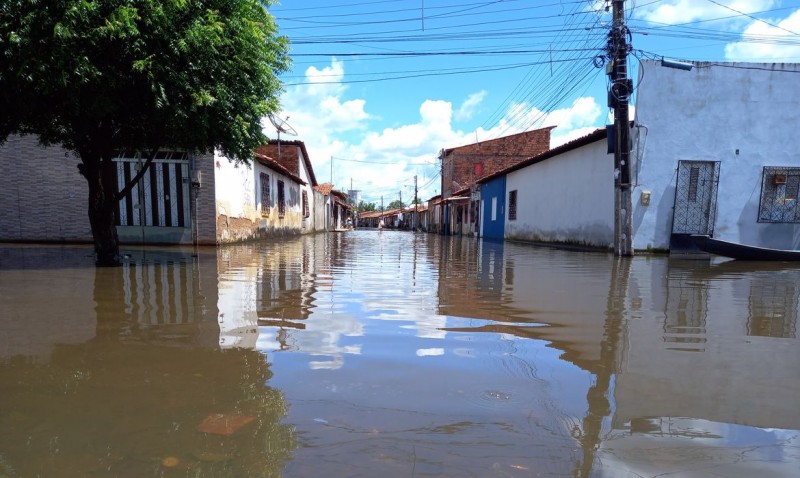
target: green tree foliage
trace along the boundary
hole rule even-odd
[[[277,76],[288,68],[288,41],[278,34],[274,19],[266,10],[272,0],[4,0],[0,5],[0,126],[0,142],[12,134],[35,134],[43,145],[61,145],[81,159],[78,168],[89,184],[89,213],[98,265],[119,264],[118,240],[115,225],[116,203],[133,185],[116,185],[113,159],[121,151],[138,151],[148,158],[147,167],[160,148],[178,148],[196,153],[218,150],[236,162],[249,163],[254,149],[265,141],[260,122],[267,115],[277,111],[281,85]]]
[[[403,208],[406,206],[399,200],[395,200],[391,202],[390,202],[387,207],[388,210],[395,209]]]
[[[364,201],[360,201],[357,207],[357,211],[360,212],[369,212],[376,211],[377,207],[375,203],[365,203]]]

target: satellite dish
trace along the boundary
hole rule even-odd
[[[273,126],[275,127],[277,135],[278,151],[279,159],[281,154],[280,145],[280,135],[282,132],[289,135],[293,136],[297,136],[299,134],[294,129],[288,122],[289,116],[287,116],[285,120],[275,115],[269,115],[268,117]]]
[[[284,120],[277,116],[269,115],[269,119],[272,124],[275,128],[279,137],[281,132],[292,136],[296,136],[298,134],[294,128],[289,125],[288,120],[289,116]]]

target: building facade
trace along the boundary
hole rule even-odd
[[[800,179],[800,137],[796,132],[800,119],[800,90],[797,86],[800,64],[724,63],[695,62],[691,71],[669,68],[656,61],[641,61],[637,94],[632,167],[635,184],[632,192],[633,244],[636,249],[674,249],[682,247],[686,234],[708,234],[720,239],[758,246],[785,249],[800,249],[800,210],[798,194]]]

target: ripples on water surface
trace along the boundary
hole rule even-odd
[[[616,261],[612,256],[392,231],[355,231],[260,244],[193,250],[151,248],[131,250],[123,268],[94,269],[89,248],[0,245],[0,478],[38,476],[351,477],[697,476],[797,476],[800,380],[797,320],[800,297],[800,269],[789,264],[682,261],[655,256]]]

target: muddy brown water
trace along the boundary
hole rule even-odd
[[[620,260],[608,255],[395,231],[360,230],[222,248],[126,248],[123,268],[94,269],[90,249],[83,246],[0,245],[0,477],[485,477],[796,476],[800,467],[800,343],[796,334],[800,301],[800,265],[709,260],[683,261],[655,255]]]

